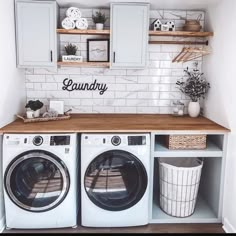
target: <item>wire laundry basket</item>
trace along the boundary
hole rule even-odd
[[[176,217],[188,217],[194,213],[198,192],[201,175],[201,171],[203,166],[203,161],[197,158],[158,158],[159,162],[160,193],[160,206],[163,211],[169,215]]]

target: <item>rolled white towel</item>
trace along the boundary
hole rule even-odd
[[[83,18],[80,18],[80,19],[76,21],[76,28],[79,29],[83,30],[88,28],[88,24],[87,19]]]
[[[63,28],[66,29],[70,30],[68,29],[74,29],[75,27],[75,22],[68,17],[67,17],[61,22],[63,23],[61,23]]]
[[[66,16],[70,18],[70,19],[75,21],[80,19],[81,17],[81,10],[80,12],[79,8],[73,7],[71,7],[67,9]]]

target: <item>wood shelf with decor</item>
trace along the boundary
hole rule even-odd
[[[214,36],[214,33],[212,32],[201,32],[183,31],[149,31],[149,36],[160,36],[177,37],[181,37],[185,39],[188,38],[201,38],[203,39],[209,37]],[[185,44],[192,45],[204,45],[208,46],[208,40],[204,41],[200,40],[201,41],[197,40],[193,41],[194,40],[181,40],[171,39],[169,40],[158,40],[160,41],[155,40],[151,40],[150,39],[149,44],[172,44],[187,45]]]
[[[93,35],[110,35],[110,30],[100,30],[90,29],[84,30],[74,29],[70,30],[62,29],[57,29],[57,33],[62,34],[78,34]]]
[[[78,66],[89,67],[108,67],[110,66],[110,62],[66,62],[58,61],[57,64],[59,66],[76,66],[80,67]]]
[[[182,31],[149,31],[149,36],[165,36],[182,37],[209,37],[214,35],[214,33],[212,32],[198,32]]]

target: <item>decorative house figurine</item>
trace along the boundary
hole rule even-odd
[[[161,27],[161,31],[169,31],[169,24],[168,26],[166,22],[165,24],[162,24]]]
[[[166,22],[165,24],[162,24],[161,29],[161,31],[175,31],[175,23],[171,21],[168,21],[170,22]]]
[[[175,23],[171,21],[167,22],[166,25],[168,25],[169,29],[169,31],[175,31]]]
[[[154,21],[153,22],[150,27],[150,30],[159,31],[161,31],[162,22],[158,19],[157,19]]]

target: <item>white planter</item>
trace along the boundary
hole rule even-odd
[[[40,109],[37,110],[33,112],[35,113],[33,114],[34,118],[36,118],[40,116]]]
[[[34,118],[34,111],[30,110],[27,110],[26,112],[26,116],[29,120],[30,119]]]
[[[199,102],[189,102],[188,109],[188,113],[190,117],[198,117],[200,113],[200,106]]]
[[[82,56],[70,55],[63,55],[62,57],[62,61],[65,62],[83,62],[83,57]]]
[[[103,30],[104,26],[104,24],[100,23],[96,23],[96,30]]]

